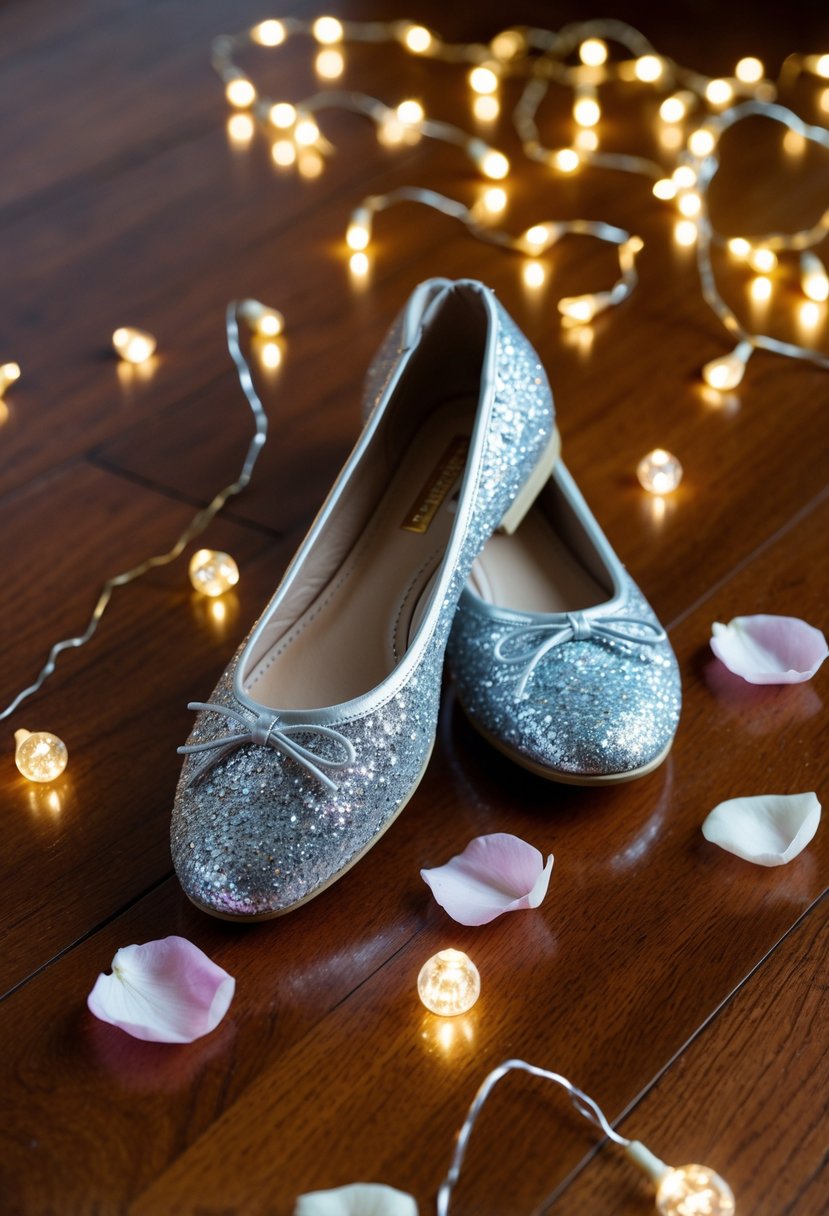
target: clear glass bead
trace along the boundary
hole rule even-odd
[[[735,1209],[734,1196],[728,1184],[717,1174],[706,1166],[691,1164],[668,1170],[659,1183],[656,1196],[656,1208],[660,1216],[733,1216]]]
[[[235,561],[229,554],[209,549],[199,549],[191,558],[188,571],[191,584],[197,592],[210,596],[219,596],[237,584],[239,580],[239,570]]]
[[[646,454],[637,465],[637,478],[644,489],[653,494],[663,494],[672,492],[678,487],[682,479],[683,471],[681,464],[676,456],[664,449],[658,448]]]
[[[454,1016],[468,1011],[476,1002],[480,994],[480,977],[477,967],[465,953],[454,949],[446,949],[431,957],[422,967],[417,980],[418,994],[423,1004],[432,1012],[441,1016]]]

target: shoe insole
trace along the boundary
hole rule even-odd
[[[470,580],[473,588],[482,600],[501,607],[524,612],[555,613],[581,610],[607,601],[608,591],[591,574],[556,532],[554,524],[536,504],[512,536],[495,534],[474,564]]]
[[[389,485],[348,557],[306,611],[259,662],[246,682],[247,692],[263,704],[284,709],[325,707],[345,701],[374,689],[393,669],[407,649],[409,636],[422,615],[431,589],[430,582],[443,558],[455,516],[457,497],[464,472],[474,406],[456,399],[433,414],[416,435],[399,467],[391,473]]]

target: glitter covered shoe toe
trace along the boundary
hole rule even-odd
[[[651,607],[621,564],[563,464],[559,464],[514,536],[494,536],[475,563],[459,605],[447,655],[459,700],[474,726],[494,745],[523,766],[545,778],[576,784],[618,782],[642,776],[657,767],[669,752],[678,723],[681,701],[679,674],[673,650]]]
[[[371,409],[363,433],[271,601],[207,702],[193,702],[197,715],[176,795],[172,829],[173,862],[188,898],[209,913],[232,919],[259,919],[281,914],[308,901],[346,872],[387,829],[413,794],[425,769],[434,741],[445,649],[457,603],[475,558],[498,525],[514,528],[548,476],[557,453],[550,392],[535,352],[486,287],[473,281],[431,280],[416,290],[387,337],[366,381]]]

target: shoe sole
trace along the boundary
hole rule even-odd
[[[596,775],[561,772],[546,767],[516,753],[479,725],[464,709],[468,721],[475,731],[490,745],[513,762],[536,775],[553,783],[580,786],[599,786],[620,784],[634,780],[647,775],[660,766],[670,753],[673,743],[673,738],[661,753],[649,763],[636,769],[615,773]]]
[[[561,440],[559,430],[555,427],[531,474],[521,488],[512,504],[505,514],[496,531],[512,535],[518,528],[545,484],[550,477],[561,452]]]
[[[202,903],[185,891],[185,895],[195,907],[214,918],[235,923],[251,923],[275,919],[293,911],[308,903],[329,888],[355,866],[385,834],[411,800],[420,784],[430,761],[435,743],[434,739],[428,750],[424,764],[410,793],[379,832],[366,847],[326,881],[301,899],[287,907],[271,912],[248,914],[226,914]]]

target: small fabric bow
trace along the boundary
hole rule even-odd
[[[650,621],[631,616],[625,617],[616,616],[611,618],[589,617],[580,612],[552,614],[542,622],[519,626],[508,631],[500,638],[494,649],[494,655],[497,660],[509,664],[525,663],[525,667],[516,686],[515,695],[517,700],[525,696],[528,683],[539,663],[556,647],[572,641],[583,641],[591,638],[604,641],[653,646],[666,639],[664,629]],[[632,632],[631,625],[644,632]]]
[[[235,709],[215,703],[190,702],[188,706],[189,710],[211,712],[224,716],[246,729],[241,733],[221,737],[201,743],[182,746],[176,750],[183,755],[210,753],[205,762],[196,768],[187,780],[188,787],[196,783],[213,767],[238,747],[248,744],[270,747],[299,764],[331,791],[335,793],[338,787],[325,770],[337,771],[346,768],[356,760],[356,752],[352,743],[345,735],[331,728],[316,724],[279,725],[279,718],[275,714],[261,713],[253,720]],[[295,741],[291,736],[310,733],[335,742],[340,750],[341,759],[332,759],[319,755],[308,747]]]

